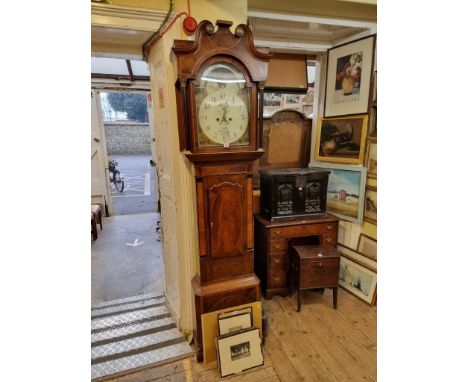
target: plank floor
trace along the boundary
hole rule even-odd
[[[111,380],[115,382],[161,382],[198,381],[202,382],[219,381],[266,381],[270,382],[281,381],[289,382],[298,381],[351,381],[377,381],[377,375],[377,307],[371,307],[340,288],[338,299],[338,310],[332,309],[332,292],[329,288],[321,295],[313,291],[303,291],[301,313],[296,312],[296,294],[288,298],[276,296],[271,300],[263,300],[263,308],[268,318],[268,332],[263,350],[265,362],[263,366],[229,377],[221,378],[214,362],[210,364],[197,363],[195,357],[148,369]]]

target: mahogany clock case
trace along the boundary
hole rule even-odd
[[[217,30],[211,22],[204,20],[198,25],[194,41],[176,40],[172,49],[177,62],[177,72],[176,93],[180,149],[194,165],[196,192],[197,219],[199,242],[199,271],[192,280],[192,287],[195,295],[196,327],[195,339],[198,361],[203,360],[203,339],[201,314],[260,301],[260,281],[254,272],[253,246],[254,242],[253,223],[253,192],[252,163],[264,153],[259,148],[262,134],[263,92],[261,84],[267,79],[268,61],[272,56],[267,48],[255,48],[252,33],[247,25],[237,25],[233,34],[230,30],[232,22],[223,20],[216,21]],[[235,75],[234,82],[240,78],[239,92],[231,93],[222,91],[231,81],[218,75],[203,77],[205,73],[211,73],[210,68],[222,67],[229,68]],[[237,121],[231,132],[237,130],[236,137],[220,137],[207,130],[208,124],[200,123],[199,114],[200,105],[208,105],[216,109],[214,113],[201,114],[218,132],[223,132]],[[245,132],[238,116],[232,114],[238,110],[249,118]],[[210,97],[207,86],[215,86],[216,96]],[[232,101],[221,98],[221,94],[233,97]],[[207,78],[213,83],[207,84]]]

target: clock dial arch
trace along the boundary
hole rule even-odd
[[[201,152],[250,151],[256,149],[257,111],[257,86],[252,81],[249,73],[242,63],[235,58],[227,55],[219,55],[208,58],[201,67],[196,78],[189,82],[191,118],[190,117],[192,136],[192,152]]]

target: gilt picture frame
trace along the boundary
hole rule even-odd
[[[377,225],[377,187],[371,186],[367,186],[365,196],[364,220],[368,222]]]
[[[365,189],[367,169],[362,166],[355,166],[339,164],[316,162],[309,162],[309,168],[318,168],[330,170],[327,189],[327,211],[343,220],[350,221],[356,223],[361,224],[363,220],[364,204]]]
[[[367,175],[369,178],[377,179],[377,138],[375,137],[369,137],[367,141],[366,153],[365,166],[366,166],[368,170]]]
[[[261,342],[260,333],[258,328],[252,328],[217,337],[216,342],[218,353],[218,367],[222,377],[241,372],[254,367],[263,365],[264,361],[261,346]]]
[[[367,131],[368,125],[368,115],[360,115],[358,116],[353,116],[330,118],[319,118],[317,125],[317,137],[315,147],[314,160],[334,163],[353,164],[363,164],[365,155]]]
[[[367,114],[369,110],[371,93],[374,62],[374,57],[376,34],[369,36],[328,49],[327,54],[327,66],[325,92],[324,117],[333,117],[358,114]]]
[[[357,251],[358,249],[358,252],[372,260],[377,261],[377,240],[376,240],[369,236],[362,233],[361,233],[359,237]]]

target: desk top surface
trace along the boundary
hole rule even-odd
[[[268,227],[277,227],[290,226],[306,224],[316,224],[321,223],[338,222],[340,219],[330,214],[325,215],[327,216],[322,217],[303,219],[296,219],[277,221],[271,221],[266,218],[260,214],[255,214],[255,219],[264,225]]]

